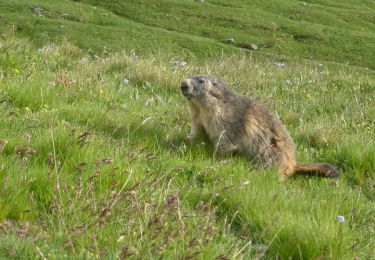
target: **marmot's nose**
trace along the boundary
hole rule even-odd
[[[188,89],[188,84],[186,82],[182,82],[181,86],[181,90],[183,91],[187,91]]]

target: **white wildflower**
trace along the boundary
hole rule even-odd
[[[126,85],[130,83],[130,80],[126,78],[123,78],[121,81],[122,83]]]
[[[132,52],[129,56],[130,58],[134,60],[137,59],[138,59],[138,55],[134,52]]]
[[[345,222],[345,217],[341,215],[338,215],[337,218],[338,222],[342,223]]]
[[[122,235],[118,238],[117,242],[120,242],[124,240],[126,238],[124,237],[126,236]]]

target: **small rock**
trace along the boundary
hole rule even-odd
[[[281,69],[282,68],[284,68],[286,66],[285,63],[275,63],[276,66]]]
[[[245,43],[247,44],[242,44],[238,45],[242,48],[243,48],[251,50],[258,50],[258,46],[257,45],[252,43],[253,44],[249,44]]]
[[[230,44],[235,44],[236,43],[234,39],[232,38],[230,38],[226,40],[223,42]]]
[[[253,50],[258,50],[258,46],[255,44],[250,44],[250,48]]]
[[[44,12],[44,9],[40,7],[36,7],[38,6],[34,7],[31,7],[32,11],[38,15],[41,16],[43,16]]]
[[[197,0],[198,3],[204,3],[204,0]]]
[[[301,2],[302,5],[306,6],[309,5],[305,2]]]

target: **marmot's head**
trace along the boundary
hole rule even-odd
[[[225,88],[224,84],[217,79],[213,77],[207,76],[192,76],[184,80],[181,84],[181,89],[182,93],[188,100],[199,103],[205,106],[211,106],[217,104],[219,100],[224,99],[225,93],[229,91]]]

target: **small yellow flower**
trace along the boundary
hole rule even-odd
[[[101,96],[103,94],[103,90],[101,88],[99,92],[100,94]]]
[[[17,68],[13,70],[15,71],[14,72],[17,74],[21,73],[20,72]]]

